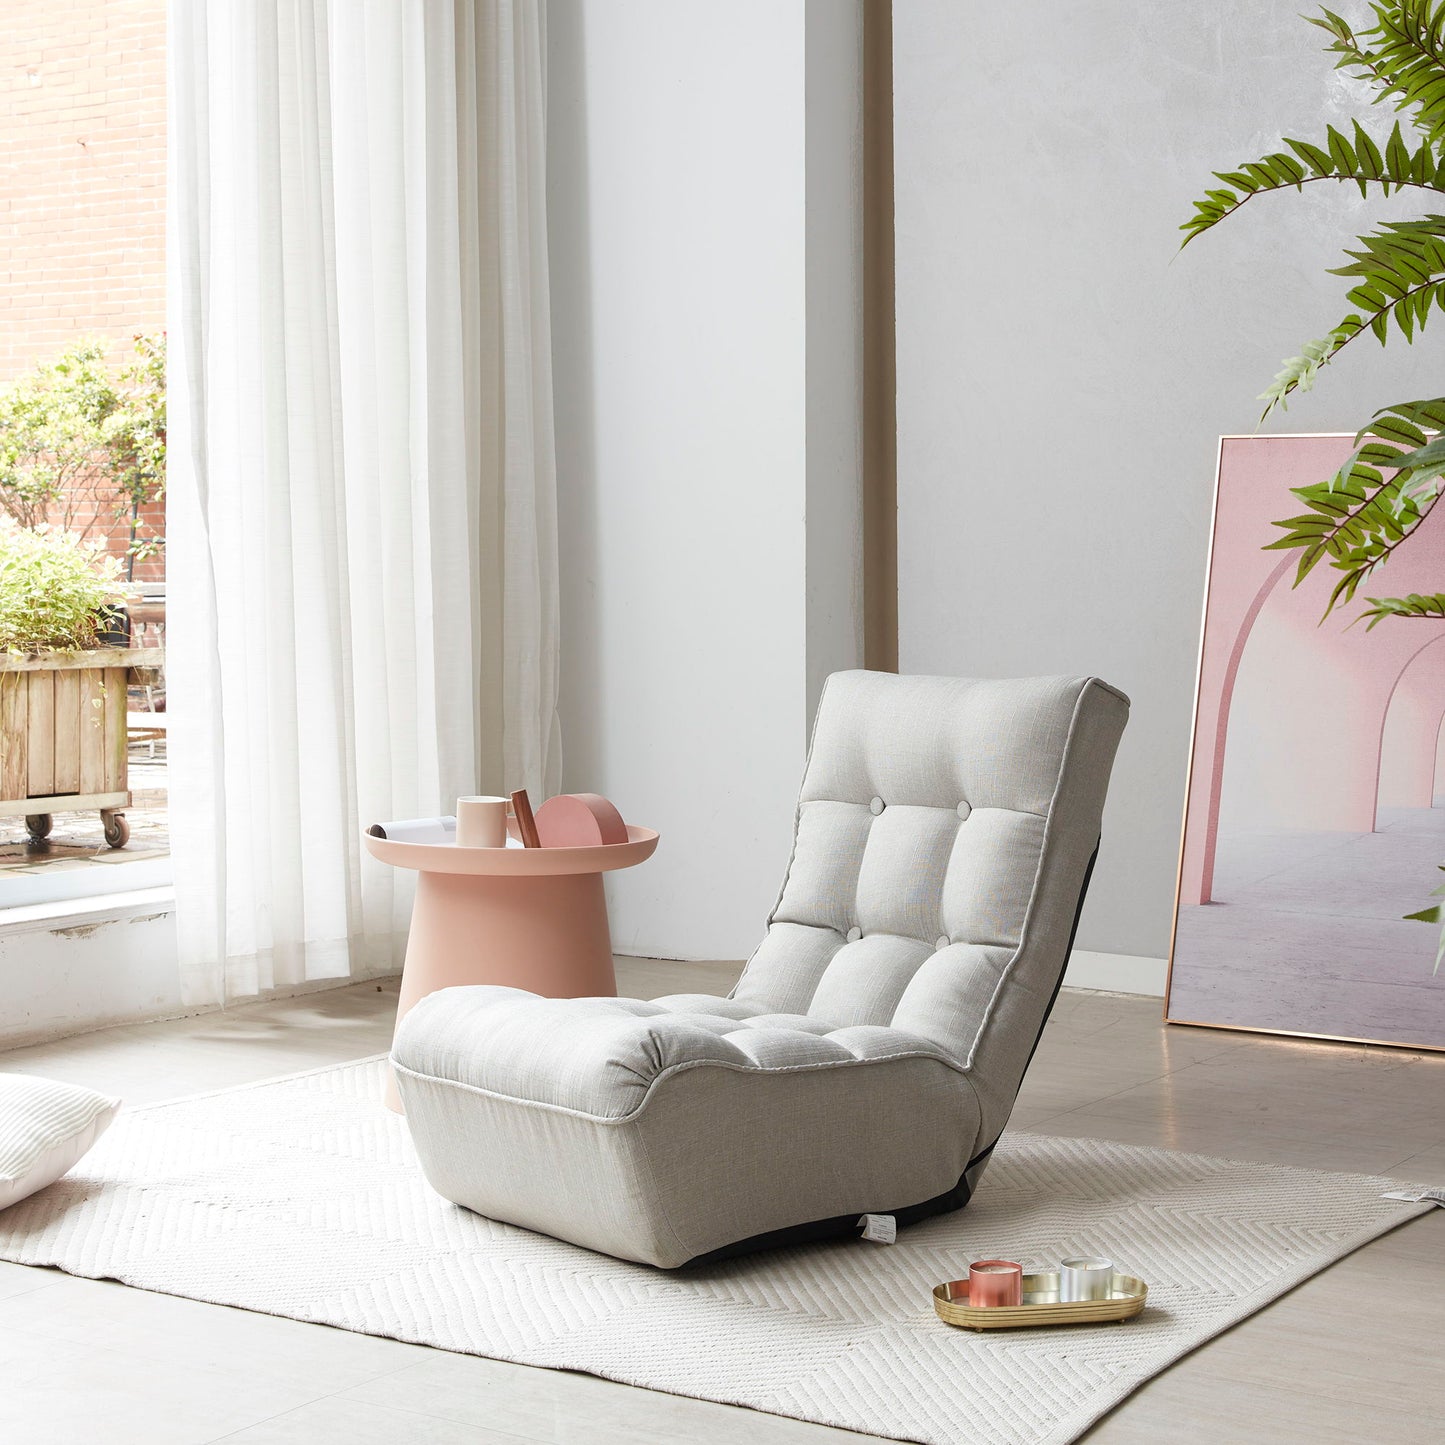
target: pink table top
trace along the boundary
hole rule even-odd
[[[553,876],[608,871],[634,866],[646,860],[655,850],[659,836],[655,830],[628,825],[628,843],[568,848],[493,848],[461,847],[454,844],[417,844],[363,835],[365,845],[373,857],[391,865],[424,872],[502,876]]]

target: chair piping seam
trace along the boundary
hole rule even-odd
[[[597,1115],[584,1110],[503,1093],[461,1080],[415,1071],[392,1056],[389,1063],[394,1070],[422,1083],[441,1084],[521,1107],[563,1114],[607,1125],[617,1125],[635,1120],[648,1105],[662,1082],[675,1075],[699,1068],[709,1067],[762,1076],[824,1071],[915,1059],[927,1060],[938,1063],[964,1078],[976,1097],[976,1090],[963,1065],[940,1054],[911,1049],[865,1059],[827,1060],[815,1063],[766,1067],[711,1059],[688,1060],[667,1067],[654,1078],[636,1107],[627,1114],[615,1116]]]

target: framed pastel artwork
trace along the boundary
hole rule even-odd
[[[1431,908],[1445,858],[1445,620],[1423,604],[1445,590],[1445,507],[1388,538],[1388,550],[1351,596],[1333,596],[1350,558],[1326,553],[1300,578],[1301,546],[1270,549],[1305,505],[1290,490],[1325,485],[1352,456],[1352,436],[1320,435],[1221,438],[1166,1009],[1168,1021],[1445,1051],[1445,966],[1438,967],[1441,927],[1407,917]],[[1371,603],[1377,597],[1411,599],[1420,615],[1396,615]],[[1354,502],[1343,494],[1338,501],[1346,520]]]

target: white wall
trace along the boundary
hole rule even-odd
[[[1297,4],[963,6],[952,0],[894,0],[901,661],[903,671],[993,675],[1096,672],[1129,692],[1135,704],[1115,775],[1101,856],[1078,940],[1082,949],[1160,957],[1168,950],[1217,435],[1253,430],[1260,392],[1286,357],[1345,315],[1343,281],[1323,274],[1354,229],[1398,210],[1332,185],[1260,200],[1177,258],[1178,228],[1212,173],[1276,148],[1281,134],[1315,138],[1327,120],[1368,109],[1322,53],[1323,35],[1297,17]],[[1362,340],[1270,430],[1354,431],[1378,405],[1439,390],[1425,371],[1425,354]],[[1388,112],[1373,111],[1372,125],[1388,129]]]
[[[212,1012],[185,1002],[181,995],[172,889],[165,887],[112,893],[104,896],[5,909],[0,917],[0,1050],[125,1024]],[[359,978],[316,981],[263,993],[260,1000],[288,998],[344,986],[368,975]]]
[[[614,943],[620,952],[694,958],[743,957],[756,944],[786,863],[809,714],[809,670],[856,664],[857,479],[856,190],[846,172],[856,154],[857,6],[745,0],[723,6],[680,5],[667,0],[552,0],[548,41],[548,192],[563,592],[562,722],[566,787],[606,792],[632,821],[659,828],[663,839],[654,860],[610,881]],[[837,289],[835,314],[810,313],[809,262]],[[832,359],[810,384],[809,347],[826,343]],[[843,158],[824,169],[832,146]]]
[[[115,906],[129,916],[106,922],[92,922],[79,912],[61,928],[49,923],[25,924],[23,915],[36,910],[18,909],[8,914],[0,941],[0,1049],[99,1028],[182,1013],[174,918],[163,904]]]

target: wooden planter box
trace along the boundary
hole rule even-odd
[[[45,837],[53,812],[100,809],[108,843],[123,847],[128,828],[116,812],[129,806],[127,763],[127,686],[133,668],[156,668],[164,661],[159,648],[105,648],[78,654],[18,658],[0,654],[0,817],[26,815],[32,836]]]

